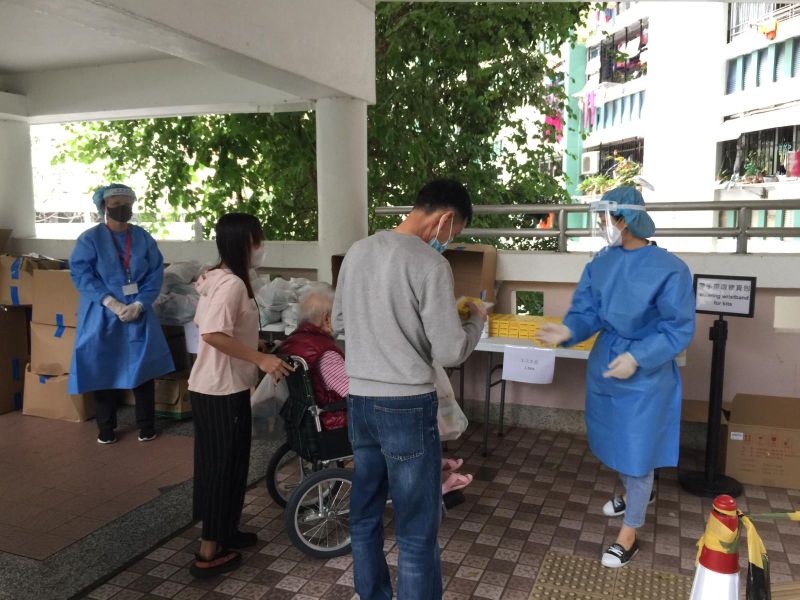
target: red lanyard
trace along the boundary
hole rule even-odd
[[[129,282],[131,281],[130,263],[131,251],[131,237],[130,228],[127,229],[126,234],[125,254],[123,255],[122,251],[111,229],[107,227],[118,254],[119,258]]]

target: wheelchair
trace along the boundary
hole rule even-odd
[[[319,416],[327,412],[346,410],[346,401],[320,407],[316,404],[313,387],[307,363],[297,355],[283,358],[296,369],[286,378],[290,395],[279,412],[284,422],[287,440],[272,456],[267,468],[266,485],[269,494],[278,505],[284,507],[284,516],[287,534],[294,546],[309,556],[316,558],[331,558],[350,553],[349,509],[353,472],[346,467],[353,455],[346,427],[332,430],[323,430]]]

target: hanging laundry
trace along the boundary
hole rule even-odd
[[[617,2],[607,2],[604,11],[605,17],[605,21],[608,22],[613,18]]]
[[[630,58],[634,58],[639,54],[640,50],[640,38],[636,37],[628,42],[625,46],[624,52]]]
[[[773,40],[776,38],[778,29],[778,20],[773,18],[759,24],[758,29],[759,33],[765,36],[769,40]]]
[[[562,137],[563,124],[561,114],[553,116],[549,115],[545,116],[545,128],[544,132],[546,136],[555,135],[556,141],[560,141]],[[552,130],[549,126],[552,126]]]

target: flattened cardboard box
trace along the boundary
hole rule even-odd
[[[694,400],[683,399],[682,403],[681,420],[688,423],[707,423],[708,417],[708,401]],[[726,466],[726,455],[727,449],[728,427],[729,427],[726,413],[730,414],[731,406],[730,402],[722,405],[722,410],[719,439],[719,468],[724,474]]]
[[[3,252],[11,237],[13,230],[5,228],[0,228],[0,252]]]
[[[24,381],[24,371],[29,355],[27,310],[23,307],[0,307],[0,372],[0,414],[20,409],[22,405]]]
[[[33,271],[33,314],[32,321],[36,323],[72,327],[77,327],[77,315],[79,296],[75,288],[68,270],[38,270]]]
[[[19,257],[10,255],[0,255],[0,304],[16,306],[21,305],[32,305],[34,292],[33,285],[33,272],[38,269],[46,269],[57,270],[66,268],[66,262],[52,259],[26,256]]]
[[[734,397],[729,429],[726,473],[742,483],[796,489],[800,488],[800,398],[794,398],[739,394]]]
[[[73,422],[83,422],[95,416],[95,404],[92,394],[71,395],[67,393],[68,385],[68,375],[49,377],[32,373],[29,364],[25,374],[25,387],[23,405],[23,414],[27,415]]]
[[[76,329],[72,327],[45,325],[33,322],[31,326],[31,370],[36,374],[54,376],[69,373],[75,340]]]

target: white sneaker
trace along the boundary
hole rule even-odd
[[[603,506],[603,514],[609,517],[615,517],[624,514],[626,506],[625,496],[616,495]],[[650,498],[648,505],[655,502],[655,488],[651,492]]]
[[[626,566],[630,561],[639,551],[638,541],[634,541],[632,547],[626,551],[623,546],[617,543],[612,544],[604,553],[601,560],[601,564],[605,567],[610,568],[620,568]]]

